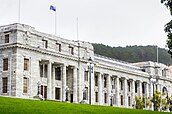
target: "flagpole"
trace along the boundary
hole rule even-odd
[[[158,53],[159,53],[158,50],[158,43],[157,46],[157,64],[158,62],[158,58],[159,60]]]
[[[18,9],[18,23],[20,23],[20,0],[19,0]]]
[[[55,12],[55,36],[56,34],[56,10]]]
[[[76,20],[77,22],[77,42],[79,40],[78,37],[78,16]]]

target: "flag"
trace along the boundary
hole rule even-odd
[[[51,5],[50,8],[50,10],[56,11],[56,7],[55,7]]]

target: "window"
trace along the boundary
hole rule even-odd
[[[4,58],[6,59],[3,59],[3,71],[9,70],[8,69],[8,58]]]
[[[120,89],[123,90],[123,82],[124,81],[120,80]]]
[[[145,83],[142,83],[142,93],[145,94]]]
[[[83,94],[83,100],[88,100],[88,87],[85,87]]]
[[[74,55],[74,47],[69,46],[69,51],[71,55]]]
[[[98,102],[98,92],[95,92],[95,102]]]
[[[55,98],[56,100],[60,100],[60,88],[55,88]]]
[[[61,80],[61,69],[62,68],[59,67],[55,68],[55,80]]]
[[[48,46],[48,41],[46,40],[42,40],[43,42],[43,48],[47,48]]]
[[[44,78],[47,78],[47,72],[48,68],[46,64],[44,66]]]
[[[44,99],[47,99],[47,86],[45,86],[41,85],[41,94]]]
[[[107,82],[107,77],[104,77],[104,88],[106,88]]]
[[[47,73],[48,67],[47,69],[47,64],[40,64],[40,77],[48,78],[47,77]]]
[[[57,51],[60,52],[61,52],[61,44],[60,43],[56,43]]]
[[[23,80],[23,93],[27,93],[28,91],[28,78],[24,77]]]
[[[121,105],[123,105],[123,95],[121,95]]]
[[[128,92],[132,91],[131,90],[130,81],[127,82],[128,88]]]
[[[2,77],[3,85],[3,93],[7,93],[8,80],[7,76],[6,78],[5,76],[3,79]]]
[[[24,58],[24,70],[28,70],[29,68],[29,59]]]
[[[137,82],[135,82],[135,93],[137,93],[137,90],[138,86]]]
[[[104,103],[107,103],[107,93],[104,93]]]
[[[84,80],[87,81],[88,81],[88,71],[85,71],[84,74]]]
[[[43,77],[43,64],[40,64],[40,77]]]
[[[128,100],[128,106],[131,106],[131,99],[129,95]]]
[[[98,76],[96,74],[95,79],[95,86],[98,86]]]
[[[5,43],[9,43],[9,34],[6,34],[5,37]]]

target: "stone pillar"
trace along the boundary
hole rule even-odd
[[[62,101],[66,101],[66,86],[67,88],[66,83],[66,65],[64,63],[62,70]]]
[[[55,67],[52,67],[52,99],[55,100]]]
[[[76,103],[77,103],[77,96],[78,98],[77,94],[78,96],[77,91],[77,68],[75,67],[73,67],[73,102]]]
[[[143,82],[139,81],[139,96],[142,97],[142,83]]]
[[[119,77],[117,75],[116,80],[116,106],[120,106],[120,102],[119,89],[120,91],[119,82]]]
[[[50,100],[52,99],[52,86],[51,82],[52,74],[52,65],[51,61],[49,61],[48,67],[48,71],[47,75],[48,73],[47,78],[47,99]]]
[[[152,99],[153,97],[153,92],[154,94],[153,89],[153,83],[151,81],[149,87],[150,88],[149,93],[150,98]],[[152,107],[150,107],[150,111],[151,110],[155,109],[153,108],[153,104],[152,102]]]
[[[99,98],[98,96],[99,104],[100,105],[104,104],[102,102],[102,92],[103,94],[102,87],[102,83],[103,85],[102,80],[102,76],[99,72],[98,81],[98,94]]]
[[[107,75],[107,103],[109,107],[110,105],[110,101],[111,89],[111,84],[110,75]]]
[[[132,80],[132,85],[131,96],[132,94],[131,99],[132,103],[135,107],[135,80]]]
[[[124,107],[128,107],[128,97],[127,93],[128,93],[127,83],[127,79],[125,77],[124,79],[124,92],[123,90],[124,96]]]

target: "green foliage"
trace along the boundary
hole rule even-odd
[[[95,53],[101,55],[108,57],[114,58],[116,59],[125,61],[134,63],[135,62],[152,61],[156,61],[157,59],[156,60],[157,52],[157,47],[155,46],[134,46],[118,47],[112,47],[101,44],[93,44]],[[168,51],[162,48],[160,48],[158,49],[159,53],[159,62],[166,64],[170,64],[172,63],[172,59],[171,58],[169,53],[168,55]]]
[[[9,98],[0,97],[0,114],[165,114],[162,112],[157,112],[145,110],[128,109],[112,107],[108,106],[104,106],[88,105],[76,104],[72,103],[68,103],[49,101],[30,100],[23,99]]]
[[[172,20],[166,24],[165,27],[164,31],[167,33],[167,39],[168,37],[167,42],[167,43],[169,50],[168,51],[171,56],[172,56]],[[172,0],[161,0],[161,4],[162,2],[167,8],[168,9],[170,10],[170,14],[172,15]]]
[[[146,108],[151,107],[151,105],[150,98],[145,96],[139,97],[141,96],[135,96],[135,100],[136,104],[135,108],[138,109],[142,109]]]

